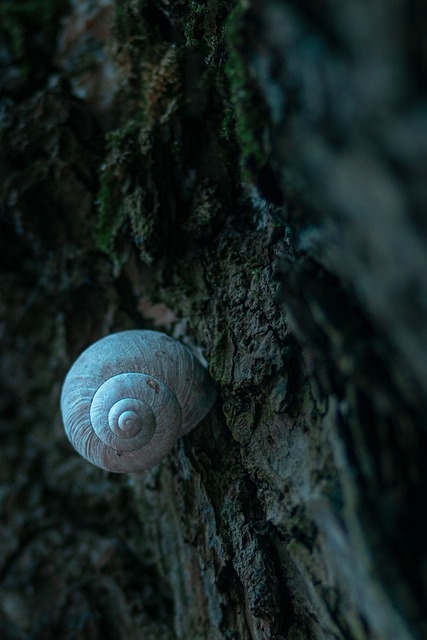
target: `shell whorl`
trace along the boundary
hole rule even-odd
[[[71,368],[64,382],[61,397],[61,408],[65,429],[70,442],[81,455],[94,464],[109,471],[124,472],[138,471],[151,467],[167,454],[177,439],[195,427],[208,412],[215,401],[216,393],[214,385],[207,372],[188,348],[166,335],[155,331],[134,330],[113,334],[102,339],[92,345],[82,353]]]

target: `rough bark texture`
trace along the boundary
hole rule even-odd
[[[91,639],[262,640],[273,639],[416,640],[427,635],[427,521],[425,516],[427,379],[427,154],[425,4],[420,0],[364,2],[244,0],[74,0],[69,3],[28,0],[0,4],[1,101],[0,192],[0,411],[0,637],[5,640]],[[93,468],[70,449],[62,428],[58,405],[61,384],[68,367],[82,349],[105,334],[128,328],[159,328],[202,350],[220,392],[214,411],[156,467],[139,475],[119,476]]]

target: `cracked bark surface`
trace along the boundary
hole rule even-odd
[[[93,639],[274,640],[419,640],[426,635],[425,419],[427,399],[426,294],[426,50],[420,26],[426,18],[422,2],[322,2],[202,0],[73,1],[67,6],[46,0],[34,13],[1,8],[0,48],[3,67],[0,85],[0,383],[0,636],[6,640]],[[159,328],[202,350],[220,393],[213,412],[156,467],[139,475],[119,476],[93,468],[70,449],[61,425],[58,402],[62,378],[79,352],[102,335],[128,328]]]

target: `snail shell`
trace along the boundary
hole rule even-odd
[[[73,447],[87,460],[106,470],[121,473],[140,471],[157,464],[169,451],[177,439],[195,427],[210,410],[216,398],[215,386],[208,373],[188,348],[163,333],[143,330],[132,330],[110,335],[93,344],[82,353],[71,368],[64,382],[61,397],[61,409],[66,433]]]

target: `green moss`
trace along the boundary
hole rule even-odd
[[[151,265],[169,244],[168,256],[179,253],[182,234],[189,240],[198,242],[216,232],[224,208],[221,204],[233,189],[233,183],[240,179],[236,136],[238,104],[228,97],[230,82],[225,75],[225,24],[237,0],[177,0],[171,9],[174,27],[180,34],[180,44],[171,44],[167,26],[148,2],[134,0],[130,3],[118,0],[116,7],[116,33],[132,71],[132,82],[125,86],[126,100],[132,120],[107,136],[108,153],[107,166],[100,174],[99,204],[95,235],[97,247],[111,256],[120,231],[125,221],[144,262]],[[184,166],[193,151],[193,143],[185,130],[181,131],[182,123],[187,124],[186,115],[204,118],[208,99],[211,122],[203,136],[215,161],[210,166],[198,160],[194,184],[181,190],[181,185],[195,169]],[[169,194],[165,192],[156,176],[160,165],[165,167]],[[220,124],[229,117],[228,140],[218,134]],[[197,42],[197,57],[185,49],[192,41]],[[230,188],[219,191],[216,184],[226,179]],[[245,127],[238,125],[243,140]],[[228,112],[224,115],[224,104],[228,104]],[[188,75],[196,67],[189,82]],[[173,224],[177,230],[170,233]],[[245,148],[252,146],[247,142]]]
[[[102,165],[99,175],[99,188],[97,201],[98,209],[94,230],[95,243],[98,249],[110,256],[114,256],[114,245],[118,234],[125,221],[122,187],[127,166],[134,158],[137,151],[137,142],[139,126],[135,121],[131,120],[123,126],[109,133],[106,139],[108,155],[106,163]]]
[[[123,223],[123,217],[121,213],[120,202],[120,192],[114,172],[110,166],[105,167],[100,176],[100,186],[98,196],[98,213],[94,231],[95,233],[95,243],[98,249],[110,256],[114,253],[114,241]]]
[[[188,10],[184,26],[184,32],[186,44],[187,47],[191,47],[197,44],[203,32],[203,23],[208,10],[206,5],[203,1],[197,0],[188,0]]]
[[[107,144],[107,148],[115,151],[116,154],[124,154],[128,152],[129,147],[132,143],[134,137],[138,135],[139,125],[135,120],[130,120],[123,125],[123,126],[108,133],[106,137]]]
[[[228,47],[228,58],[224,68],[229,83],[230,101],[226,110],[222,126],[222,132],[227,141],[232,133],[236,135],[240,147],[243,173],[246,179],[264,167],[268,160],[268,149],[266,144],[263,124],[266,120],[266,106],[261,96],[242,53],[243,44],[242,31],[242,23],[244,12],[241,7],[237,7],[230,15],[226,25],[226,43]]]
[[[184,3],[182,23],[186,46],[191,47],[197,46],[200,49],[204,49],[206,54],[205,59],[206,63],[216,65],[223,49],[224,29],[224,23],[231,10],[236,6],[236,0],[188,0]]]

